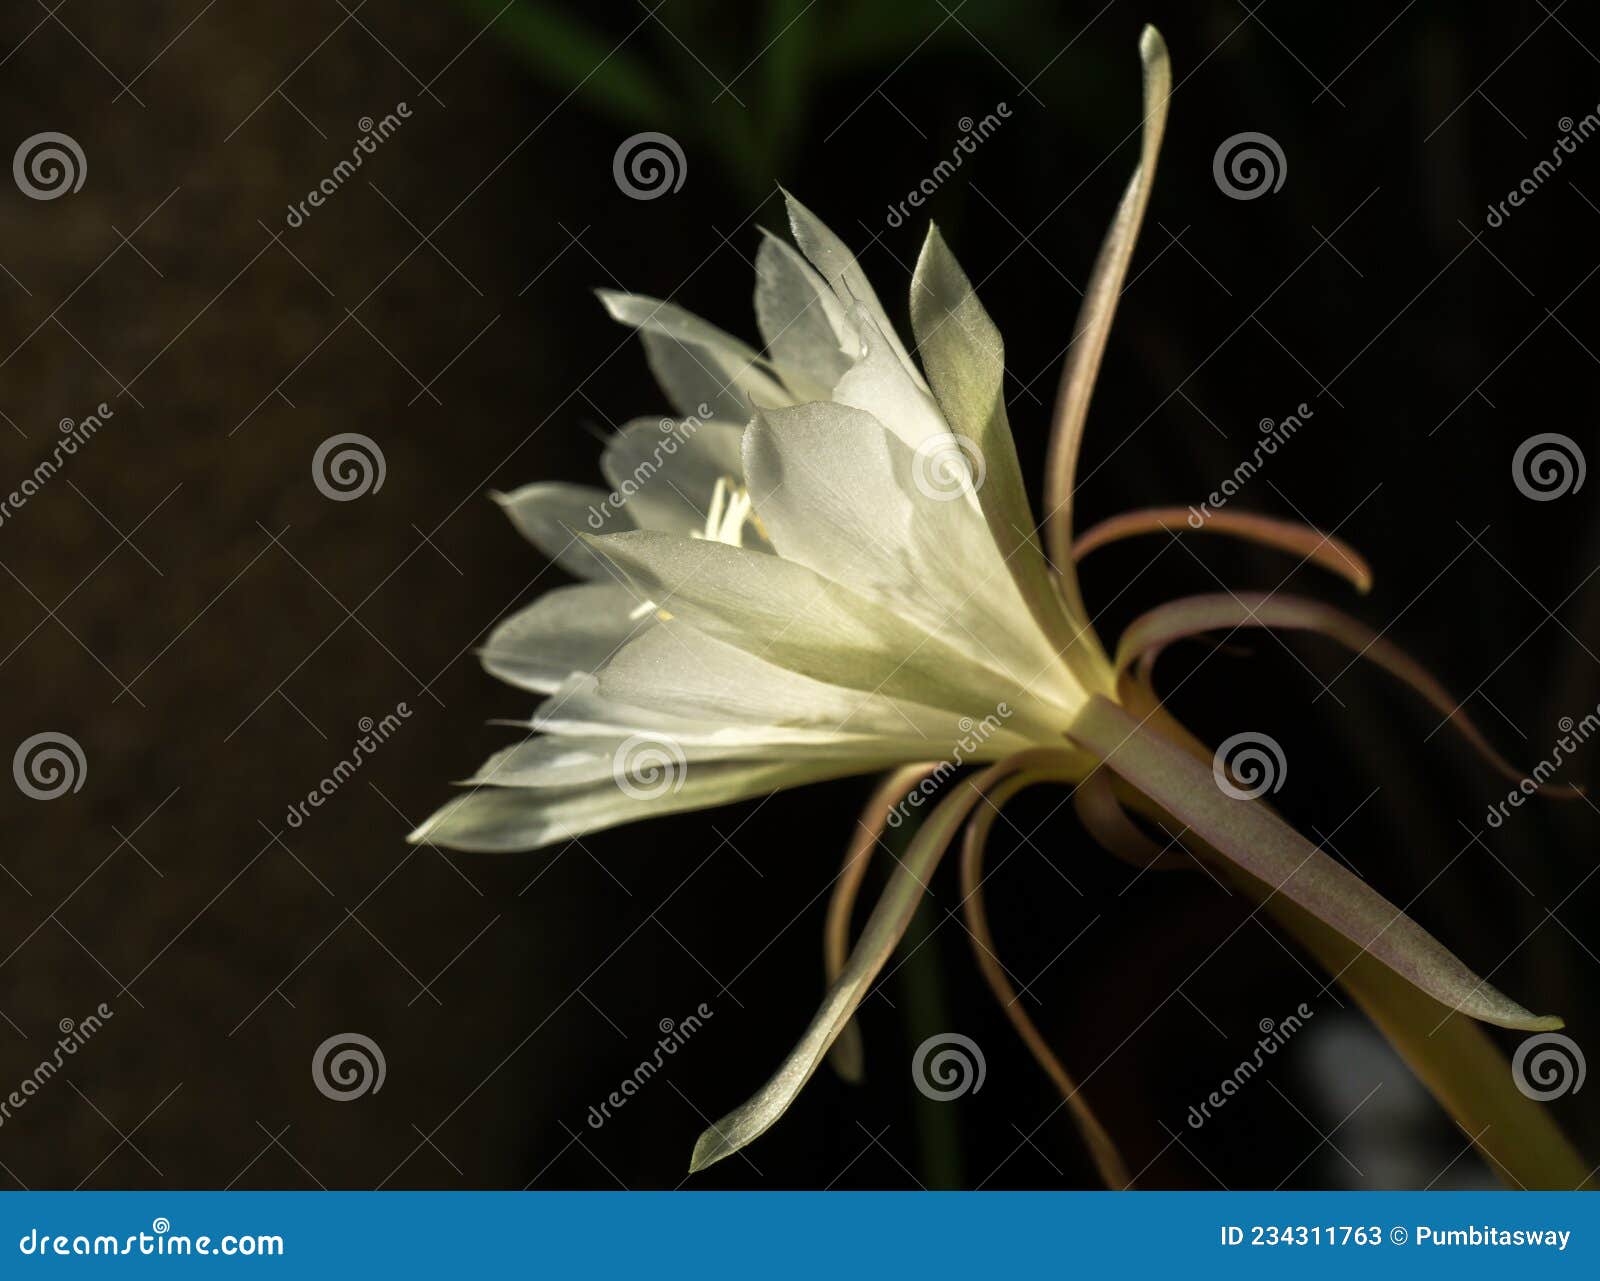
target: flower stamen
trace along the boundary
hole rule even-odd
[[[747,522],[759,529],[759,523],[753,512],[753,504],[747,489],[730,476],[724,475],[718,477],[713,490],[703,531],[691,535],[697,539],[722,542],[734,547],[743,547],[743,530]]]

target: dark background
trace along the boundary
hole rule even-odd
[[[1162,25],[1178,81],[1160,176],[1089,424],[1079,526],[1133,505],[1198,502],[1248,451],[1260,419],[1315,412],[1237,503],[1336,529],[1372,558],[1378,585],[1366,601],[1313,569],[1298,576],[1430,662],[1507,754],[1530,764],[1599,699],[1594,486],[1543,504],[1518,493],[1510,457],[1531,432],[1561,430],[1594,455],[1600,142],[1590,140],[1498,230],[1484,217],[1600,99],[1600,43],[1578,5],[923,4],[608,5],[72,0],[7,5],[0,20],[0,110],[7,148],[44,129],[71,134],[89,162],[81,192],[39,202],[0,182],[0,488],[18,484],[50,450],[58,422],[109,404],[115,417],[0,533],[0,748],[47,729],[74,736],[89,761],[83,789],[46,803],[0,788],[0,1088],[49,1057],[57,1024],[107,1002],[115,1017],[0,1133],[0,1179],[31,1187],[676,1187],[697,1132],[763,1081],[815,1008],[823,898],[867,785],[863,779],[595,836],[568,848],[503,859],[407,848],[401,837],[495,746],[531,700],[483,675],[471,653],[495,620],[563,577],[522,543],[485,495],[543,476],[595,481],[599,433],[664,407],[633,344],[587,293],[602,284],[673,298],[746,337],[757,226],[782,230],[781,180],[855,245],[897,316],[925,226],[885,217],[955,144],[963,117],[1013,112],[930,204],[1005,334],[1023,466],[1037,475],[1055,380],[1087,269],[1135,155],[1140,24]],[[1459,1186],[1488,1178],[1466,1141],[1289,949],[1198,872],[1138,877],[1097,851],[1056,797],[1031,798],[996,835],[989,909],[1031,1009],[1149,1186]],[[1331,648],[1258,636],[1222,655],[1176,651],[1161,670],[1182,716],[1213,741],[1244,728],[1272,734],[1291,762],[1280,804],[1504,990],[1595,1042],[1595,806],[1538,803],[1487,832],[1484,806],[1505,792],[1403,689]],[[973,972],[945,871],[924,947],[865,1006],[869,1081],[852,1090],[822,1072],[768,1137],[689,1186],[1092,1186],[1075,1133]],[[1106,635],[1174,593],[1280,584],[1292,563],[1219,540],[1153,540],[1097,554],[1083,579]],[[935,1030],[961,1030],[986,1053],[985,1089],[952,1104],[926,1104],[908,1079],[911,1048]],[[1317,1015],[1267,1073],[1198,1134],[1183,1118],[1250,1050],[1257,1024],[1309,1000]],[[620,194],[610,168],[620,141],[647,128],[672,134],[688,157],[682,191],[645,203]],[[335,504],[310,483],[317,444],[343,430],[376,438],[388,462],[381,491]],[[313,1088],[309,1062],[325,1037],[356,1031],[383,1048],[382,1092],[337,1104]],[[1281,191],[1238,202],[1212,180],[1217,145],[1244,130],[1271,134],[1288,159]],[[599,1131],[584,1118],[652,1049],[658,1025],[707,1003],[714,1015],[652,1084]],[[358,719],[415,710],[353,782],[295,831],[285,810],[351,751]],[[285,228],[286,212],[398,101],[412,117],[303,228]],[[1600,1152],[1600,1090],[1554,1104],[1585,1151]],[[1600,782],[1600,746],[1574,775]]]

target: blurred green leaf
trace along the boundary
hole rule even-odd
[[[491,24],[499,39],[533,69],[563,89],[584,94],[590,101],[621,119],[659,126],[678,115],[675,101],[659,88],[646,67],[622,46],[612,46],[607,39],[581,21],[558,12],[553,7],[527,0],[505,7],[496,0],[465,0],[469,9]]]
[[[798,133],[804,117],[813,48],[812,31],[823,16],[807,12],[813,8],[809,0],[768,0],[761,61],[765,124],[781,148],[791,143]]]

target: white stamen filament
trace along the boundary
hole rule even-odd
[[[742,533],[746,522],[753,520],[753,505],[746,488],[736,483],[731,477],[722,476],[717,479],[711,498],[703,531],[693,536],[700,539],[721,542],[736,547],[742,547]]]
[[[695,539],[720,542],[742,549],[743,528],[747,522],[761,530],[759,519],[753,514],[753,504],[746,488],[727,475],[717,478],[710,500],[703,530],[690,534]],[[635,621],[656,613],[661,619],[669,619],[671,615],[651,601],[644,601],[630,613],[629,619]]]

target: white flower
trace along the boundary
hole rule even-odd
[[[1111,666],[1084,622],[1071,620],[1037,542],[1008,435],[982,442],[981,465],[962,465],[969,458],[848,250],[807,209],[789,200],[793,229],[812,261],[773,237],[758,252],[756,310],[768,357],[666,302],[609,292],[600,295],[613,316],[640,329],[651,364],[684,420],[631,422],[610,442],[601,463],[614,494],[562,483],[535,483],[501,499],[512,519],[539,548],[586,582],[554,590],[491,634],[483,661],[499,677],[549,696],[532,719],[533,736],[494,757],[469,781],[475,788],[424,824],[415,838],[476,850],[528,850],[657,813],[717,804],[805,782],[946,756],[974,725],[1001,712],[1004,722],[967,760],[996,761],[1034,744],[1064,749],[1063,732],[1093,692],[1113,693]],[[938,235],[931,236],[917,278],[928,328],[948,328],[947,350],[974,396],[999,396],[1000,341]],[[685,763],[682,786],[643,801],[612,777],[621,744],[642,733],[674,745]]]
[[[1037,535],[1004,405],[1002,338],[937,230],[930,227],[910,289],[914,360],[849,249],[801,203],[787,199],[795,246],[769,236],[758,250],[755,307],[764,355],[667,301],[603,291],[609,313],[640,331],[652,369],[682,419],[633,421],[611,440],[600,463],[612,492],[561,483],[534,483],[500,500],[536,547],[584,581],[556,589],[494,630],[482,656],[489,671],[544,698],[521,741],[495,755],[410,838],[472,851],[526,851],[653,815],[703,808],[828,778],[893,769],[866,817],[830,917],[831,989],[805,1036],[764,1090],[701,1137],[695,1169],[747,1144],[781,1114],[838,1039],[905,928],[940,856],[977,809],[963,868],[970,930],[988,940],[980,893],[982,838],[996,805],[1033,782],[1072,784],[1082,817],[1106,845],[1128,854],[1146,839],[1122,806],[1171,822],[1250,891],[1289,903],[1288,929],[1322,930],[1308,946],[1335,960],[1343,947],[1454,1010],[1509,1027],[1555,1027],[1489,986],[1380,894],[1238,789],[1217,787],[1209,753],[1166,716],[1147,681],[1161,647],[1193,632],[1247,626],[1315,628],[1354,646],[1447,707],[1450,700],[1410,661],[1344,615],[1291,596],[1196,596],[1151,612],[1128,629],[1113,661],[1095,634],[1078,589],[1074,559],[1115,538],[1187,526],[1169,508],[1129,514],[1071,541],[1072,480],[1088,402],[1155,171],[1171,79],[1161,38],[1148,28],[1143,39],[1146,117],[1141,158],[1089,284],[1062,384],[1046,489],[1049,560]],[[847,945],[849,905],[888,805],[951,754],[986,767],[932,806],[852,951]],[[1294,551],[1366,586],[1366,564],[1338,540],[1264,517],[1216,512],[1205,528]],[[1059,1084],[1109,1181],[1127,1183],[1126,1171],[1073,1084],[1013,998],[1006,1010]],[[985,942],[979,963],[1003,997],[1010,988]],[[841,1045],[846,1071],[860,1056],[853,1035]]]

